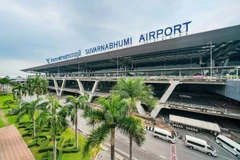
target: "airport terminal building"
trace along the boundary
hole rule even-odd
[[[86,56],[81,56],[82,50],[70,54],[54,58],[47,59],[48,64],[25,69],[21,70],[30,73],[40,73],[45,76],[49,81],[49,90],[60,96],[67,94],[77,95],[84,94],[89,94],[89,102],[93,102],[96,97],[109,95],[109,92],[116,82],[119,77],[143,77],[146,83],[152,85],[154,89],[154,96],[158,97],[159,101],[155,108],[150,114],[152,117],[156,117],[161,109],[165,108],[199,113],[236,119],[240,119],[240,108],[236,107],[240,102],[240,82],[239,78],[240,58],[240,25],[189,35],[187,33],[190,22],[187,22],[180,25],[175,25],[174,27],[152,31],[146,34],[141,34],[139,41],[140,45],[133,46],[131,37],[110,43],[89,48],[84,50]],[[204,97],[212,103],[206,103],[202,101],[201,94],[203,98],[206,93],[213,93],[231,101],[231,108],[225,108],[228,104],[221,103],[217,96],[213,97]],[[139,114],[146,115],[146,111],[144,105],[139,102],[137,106]],[[185,33],[182,31],[183,25]],[[194,103],[199,101],[199,104]]]

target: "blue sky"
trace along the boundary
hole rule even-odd
[[[137,38],[140,34],[174,25],[188,21],[192,21],[189,27],[189,34],[236,25],[240,25],[240,0],[217,0],[213,1],[205,0],[133,0],[123,0],[119,1],[107,0],[17,0],[0,0],[0,67],[0,76],[10,75],[11,76],[25,75],[20,69],[46,64],[46,58],[59,56],[85,49],[129,37]]]

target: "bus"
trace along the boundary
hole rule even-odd
[[[153,136],[157,138],[165,140],[171,143],[175,143],[176,141],[175,142],[175,137],[172,135],[170,131],[158,128],[154,128],[154,131]]]
[[[233,154],[239,159],[240,159],[240,145],[234,141],[222,135],[218,135],[216,138],[216,143],[217,143],[222,147],[229,151],[229,152]]]
[[[204,140],[197,138],[192,136],[186,135],[185,139],[185,143],[184,143],[186,147],[189,147],[190,149],[194,149],[205,153],[209,155],[210,156],[214,156],[216,157],[217,155],[216,150]]]

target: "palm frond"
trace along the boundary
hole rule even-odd
[[[88,136],[87,139],[87,141],[83,148],[83,157],[84,157],[89,153],[90,149],[90,148],[95,147],[99,145],[105,140],[109,133],[111,128],[108,124],[102,124],[102,125],[93,130]]]
[[[141,146],[143,143],[145,139],[145,134],[144,127],[141,120],[135,117],[122,117],[122,119],[119,119],[119,124],[118,122],[117,128],[119,128],[121,132],[122,133],[128,136],[131,135],[133,137],[133,141],[138,145]]]

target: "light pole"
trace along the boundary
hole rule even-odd
[[[117,78],[118,76],[118,58],[121,56],[117,56]]]
[[[210,76],[212,79],[212,42],[211,41],[207,44],[210,44]]]

